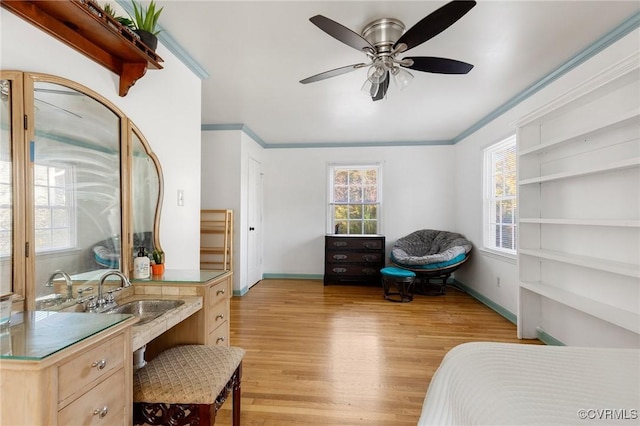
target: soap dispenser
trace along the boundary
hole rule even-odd
[[[150,260],[145,253],[144,247],[139,247],[139,250],[137,256],[134,260],[134,268],[133,275],[134,279],[146,279],[150,277]]]

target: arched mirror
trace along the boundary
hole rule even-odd
[[[132,151],[131,160],[131,195],[132,227],[134,255],[138,247],[143,247],[148,254],[156,250],[162,251],[159,239],[159,226],[161,210],[162,192],[162,172],[159,161],[138,129],[131,125],[131,147]]]
[[[105,270],[121,268],[122,239],[121,164],[121,129],[123,116],[95,98],[70,86],[46,81],[35,81],[33,85],[34,135],[30,143],[31,185],[33,200],[33,249],[35,254],[34,279],[36,300],[44,300],[48,296],[66,299],[76,297],[71,288],[61,291],[54,286],[55,272],[61,270],[77,281],[97,280]]]
[[[144,245],[149,252],[159,248],[159,221],[163,190],[162,175],[159,162],[141,132],[115,105],[91,90],[72,81],[44,74],[1,71],[0,79],[2,100],[0,107],[0,233],[2,237],[0,248],[0,294],[18,291],[19,299],[26,298],[27,309],[60,309],[74,304],[83,289],[83,296],[96,293],[98,280],[106,271],[115,269],[129,274],[135,245]],[[23,117],[28,124],[24,130]]]

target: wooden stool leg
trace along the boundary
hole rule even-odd
[[[241,400],[241,387],[242,365],[242,360],[239,365],[234,374],[235,378],[233,386],[233,392],[232,396],[233,404],[233,426],[240,426]]]

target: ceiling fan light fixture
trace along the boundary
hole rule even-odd
[[[410,84],[414,77],[413,74],[408,71],[398,67],[395,67],[390,70],[392,77],[393,75],[393,80],[396,86],[401,90],[405,88]]]
[[[379,84],[385,80],[387,73],[387,67],[385,63],[377,59],[369,68],[367,72],[367,79],[373,84]]]
[[[363,86],[361,88],[362,93],[368,97],[375,97],[379,89],[380,85],[376,83],[372,83],[367,77],[364,82]]]

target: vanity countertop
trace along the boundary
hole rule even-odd
[[[220,270],[188,270],[166,269],[162,276],[153,276],[148,279],[131,279],[132,284],[136,284],[155,283],[153,284],[164,283],[174,285],[184,285],[203,284],[211,280],[230,273],[230,271]]]
[[[10,328],[1,331],[1,341],[0,359],[40,361],[66,348],[113,326],[132,318],[129,314],[102,314],[44,311],[27,311],[12,314]]]
[[[201,309],[203,305],[201,296],[176,296],[154,295],[136,295],[117,301],[121,305],[133,300],[184,300],[184,304],[168,311],[159,317],[147,323],[140,325],[133,324],[132,331],[132,350],[136,350],[140,348],[169,329]]]

